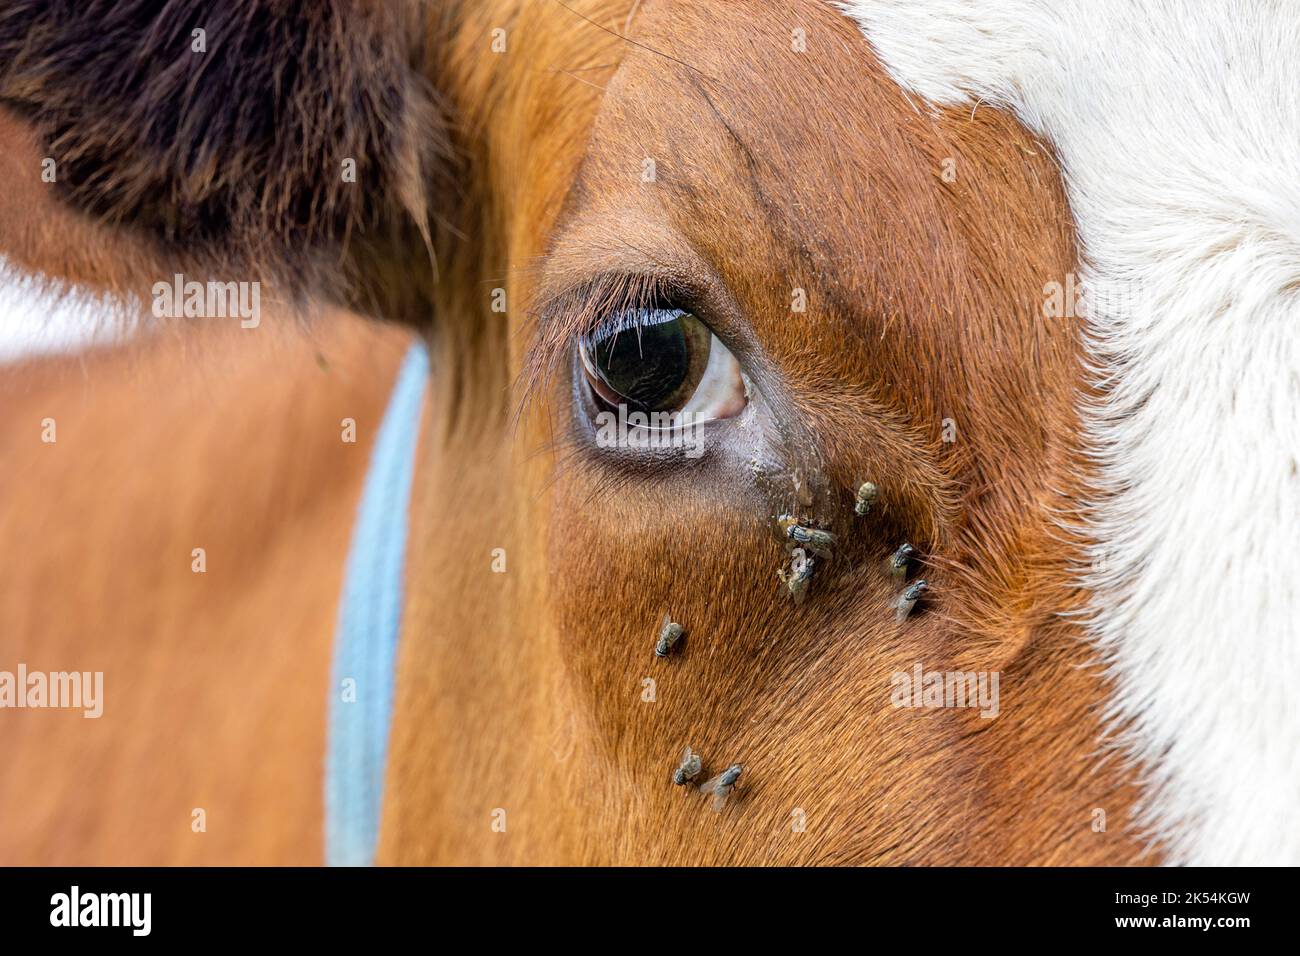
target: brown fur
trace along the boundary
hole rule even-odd
[[[343,560],[370,446],[405,337],[334,314],[313,341],[294,333],[204,332],[163,336],[146,345],[6,371],[0,390],[5,407],[0,449],[6,461],[23,463],[0,473],[0,490],[11,504],[0,517],[0,537],[8,547],[0,621],[2,667],[104,672],[104,712],[98,720],[70,711],[5,710],[0,729],[8,770],[0,780],[0,862],[47,864],[315,864],[321,860],[323,754],[329,659]],[[339,440],[344,416],[358,420],[358,443]],[[40,443],[44,418],[57,422],[57,443]],[[190,570],[195,547],[206,549],[206,573]],[[206,811],[206,833],[191,831],[193,809]]]
[[[348,252],[372,258],[372,249],[428,230],[428,218],[446,204],[451,159],[445,117],[425,77],[435,53],[422,44],[417,7],[402,0],[320,0],[299,4],[259,0],[214,4],[182,0],[16,0],[0,9],[0,97],[32,122],[43,156],[57,161],[57,190],[68,203],[99,221],[133,232],[168,257],[180,250],[202,267],[245,279],[270,278],[301,291],[329,285],[334,294],[349,294],[349,286],[337,280],[337,265]],[[206,30],[206,52],[192,50],[192,30]],[[355,160],[356,182],[343,180],[343,160]]]
[[[1077,254],[1053,157],[1008,117],[987,109],[931,116],[916,110],[884,74],[857,29],[825,3],[800,0],[775,17],[769,4],[503,0],[438,10],[430,34],[444,51],[431,77],[459,119],[457,147],[466,156],[458,234],[439,263],[429,439],[413,507],[410,566],[380,856],[389,863],[1122,863],[1143,859],[1127,818],[1135,796],[1134,769],[1105,756],[1102,710],[1109,690],[1067,612],[1079,606],[1067,574],[1076,546],[1058,526],[1086,477],[1072,404],[1081,379],[1077,329],[1040,318],[1041,287],[1072,269]],[[714,291],[711,320],[748,367],[769,406],[784,463],[814,482],[816,511],[842,539],[841,558],[817,576],[811,601],[797,609],[780,595],[770,516],[791,506],[780,477],[761,483],[721,447],[686,468],[646,469],[589,447],[569,395],[568,349],[550,302],[607,269],[673,270]],[[890,706],[890,675],[921,661],[927,670],[1000,670],[1002,715],[989,722],[968,711],[907,711]],[[921,549],[934,596],[900,629],[880,562],[904,538]],[[740,760],[743,787],[722,815],[668,781],[685,744],[703,753],[711,773]],[[688,628],[681,655],[661,662],[650,655],[654,629],[665,609]],[[882,486],[881,506],[865,521],[851,515],[852,491],[865,476]],[[534,397],[516,428],[516,383],[540,366]],[[489,53],[492,28],[508,30],[508,53]],[[496,286],[509,293],[505,319],[488,308]],[[807,289],[809,312],[790,314],[793,287]],[[507,549],[507,573],[491,573],[491,548]],[[790,51],[792,27],[807,30],[808,53]],[[657,159],[658,182],[639,182],[644,157]],[[942,419],[956,421],[957,442],[940,441]],[[946,157],[958,159],[955,183],[939,177]],[[1093,832],[1094,808],[1106,810],[1107,831]],[[642,702],[645,678],[656,681],[656,702]],[[794,810],[806,813],[807,831],[792,832]],[[506,833],[492,829],[495,810],[506,810]]]
[[[0,742],[9,770],[0,779],[0,862],[7,864],[315,864],[322,860],[322,777],[330,656],[343,561],[373,437],[409,333],[334,310],[313,309],[313,322],[269,304],[256,330],[199,319],[197,327],[162,327],[132,345],[0,368],[0,482],[4,588],[0,590],[0,669],[104,671],[104,712],[96,721],[73,711],[0,710]],[[51,280],[117,291],[135,289],[151,270],[165,269],[144,243],[67,210],[41,182],[32,131],[0,113],[0,251]],[[357,420],[357,443],[341,442],[341,419]],[[207,572],[190,570],[195,547],[207,549]],[[41,442],[45,418],[55,420],[57,442]],[[206,833],[191,830],[195,808],[206,810]]]

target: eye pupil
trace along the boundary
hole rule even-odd
[[[634,323],[622,323],[630,326],[583,345],[583,357],[588,369],[618,399],[636,411],[673,411],[682,406],[693,394],[708,364],[712,333],[693,313],[675,309],[655,309],[638,314]],[[601,395],[608,400],[613,396]]]

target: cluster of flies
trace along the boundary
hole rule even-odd
[[[744,768],[739,763],[730,765],[719,774],[698,785],[698,791],[712,794],[712,807],[715,812],[721,812],[733,790]],[[672,782],[679,786],[695,786],[694,781],[701,774],[703,767],[701,756],[687,745],[678,767],[673,773]],[[670,614],[665,614],[655,646],[654,654],[661,658],[669,656],[684,634],[684,630],[680,624],[672,621]]]
[[[797,520],[791,515],[785,514],[777,517],[777,526],[790,549],[790,567],[779,570],[778,575],[795,604],[801,604],[807,596],[818,559],[829,560],[835,537],[829,532],[812,527]],[[922,578],[906,586],[895,602],[896,618],[900,623],[906,619],[928,588],[928,583]],[[892,579],[899,583],[904,583],[915,551],[910,544],[904,543],[892,554],[887,563],[887,569]],[[867,481],[860,484],[855,496],[854,512],[860,517],[868,514],[879,496],[879,490],[874,483]]]
[[[778,575],[795,604],[802,604],[807,595],[818,560],[830,560],[835,541],[832,533],[801,522],[788,513],[776,517],[777,527],[790,552],[790,567],[779,570]],[[742,764],[731,764],[719,774],[698,785],[698,791],[712,794],[712,808],[721,813],[743,770]],[[665,613],[654,649],[655,657],[667,658],[685,635],[684,628]],[[673,773],[672,782],[679,786],[694,786],[693,782],[702,772],[702,757],[687,746],[678,767]],[[904,584],[916,549],[904,542],[887,560],[887,572],[896,583]],[[929,587],[923,578],[906,586],[895,603],[896,617],[901,624]],[[854,510],[858,516],[868,515],[879,494],[877,486],[868,481],[862,483],[856,492]]]
[[[697,786],[698,791],[712,795],[712,807],[715,812],[721,812],[725,806],[728,798],[735,788],[743,769],[742,764],[732,764],[720,773]],[[672,782],[678,786],[695,786],[693,781],[702,773],[702,757],[687,745],[678,767],[673,773]]]

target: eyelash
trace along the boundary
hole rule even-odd
[[[680,289],[673,287],[656,277],[636,276],[614,276],[597,280],[586,293],[589,302],[598,303],[589,312],[589,320],[577,336],[591,341],[644,325],[642,317],[655,311],[685,308],[680,302],[685,298]]]
[[[638,332],[642,329],[655,324],[653,317],[677,312],[680,307],[658,302],[652,305],[628,308],[602,322],[589,332],[581,333],[578,337],[582,345],[590,350],[613,339],[624,332]]]
[[[637,273],[609,273],[546,296],[535,312],[536,332],[522,376],[524,400],[542,390],[544,384],[571,354],[574,337],[591,341],[603,339],[618,331],[644,325],[640,319],[648,310],[670,308],[693,312],[708,326],[706,314],[692,306],[697,297],[689,289],[664,277]]]

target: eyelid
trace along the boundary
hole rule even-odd
[[[565,330],[563,337],[583,336],[589,338],[615,331],[619,323],[633,324],[627,317],[655,309],[680,309],[684,311],[695,311],[691,305],[694,297],[691,291],[668,277],[648,273],[606,273],[552,295],[539,311],[543,324],[550,326],[559,326]]]
[[[743,364],[748,356],[766,366],[757,343],[728,287],[706,259],[684,239],[650,224],[638,221],[612,233],[618,223],[603,217],[599,223],[565,228],[546,257],[530,312],[535,322],[520,378],[521,403],[542,392],[548,381],[566,365],[575,335],[590,334],[613,311],[635,303],[654,304],[656,296],[695,314]],[[635,243],[618,238],[625,233],[638,236]]]
[[[613,318],[617,321],[640,310],[671,302],[680,309],[695,312],[687,306],[695,299],[692,290],[675,278],[662,273],[621,271],[600,274],[584,282],[572,284],[548,295],[544,289],[537,315],[537,327],[522,375],[525,398],[536,391],[564,361],[575,337],[596,335]],[[697,315],[700,319],[712,328],[706,315]]]

